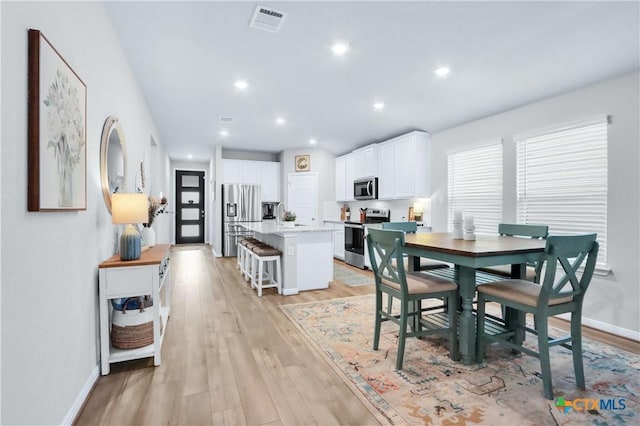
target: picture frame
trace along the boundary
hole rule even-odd
[[[306,172],[310,171],[310,155],[299,155],[295,156],[295,172]]]
[[[84,211],[87,207],[86,151],[87,95],[86,85],[48,40],[39,30],[28,29],[28,211]]]

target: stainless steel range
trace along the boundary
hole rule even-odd
[[[373,224],[385,222],[389,222],[389,209],[366,209],[365,218],[364,222],[349,221],[345,222],[345,262],[351,265],[362,269],[366,269],[365,262],[366,249],[365,248],[366,243],[365,236],[366,235],[365,228],[367,224]]]

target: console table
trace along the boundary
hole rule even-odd
[[[170,311],[171,288],[169,274],[170,244],[160,244],[142,252],[140,259],[129,261],[121,261],[119,255],[115,255],[103,262],[99,266],[100,341],[101,355],[101,375],[109,375],[111,363],[153,356],[155,367],[161,364],[161,348]],[[115,348],[111,345],[110,333],[111,325],[111,299],[133,297],[144,295],[151,295],[153,299],[153,308],[153,323],[154,343],[140,348],[123,350]],[[164,302],[161,301],[160,293],[164,288]]]

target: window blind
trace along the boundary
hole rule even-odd
[[[453,216],[455,210],[461,210],[464,216],[473,215],[477,234],[498,234],[498,225],[502,220],[502,194],[503,158],[501,141],[497,141],[484,146],[455,153],[448,155],[448,218],[449,230],[453,230]]]
[[[537,135],[517,138],[517,223],[549,225],[549,234],[565,235],[597,232],[600,248],[596,268],[606,270],[607,242],[607,117],[597,119]]]

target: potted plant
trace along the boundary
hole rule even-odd
[[[285,211],[283,216],[284,226],[291,227],[295,226],[294,221],[295,223],[296,217],[295,213],[289,211]]]

